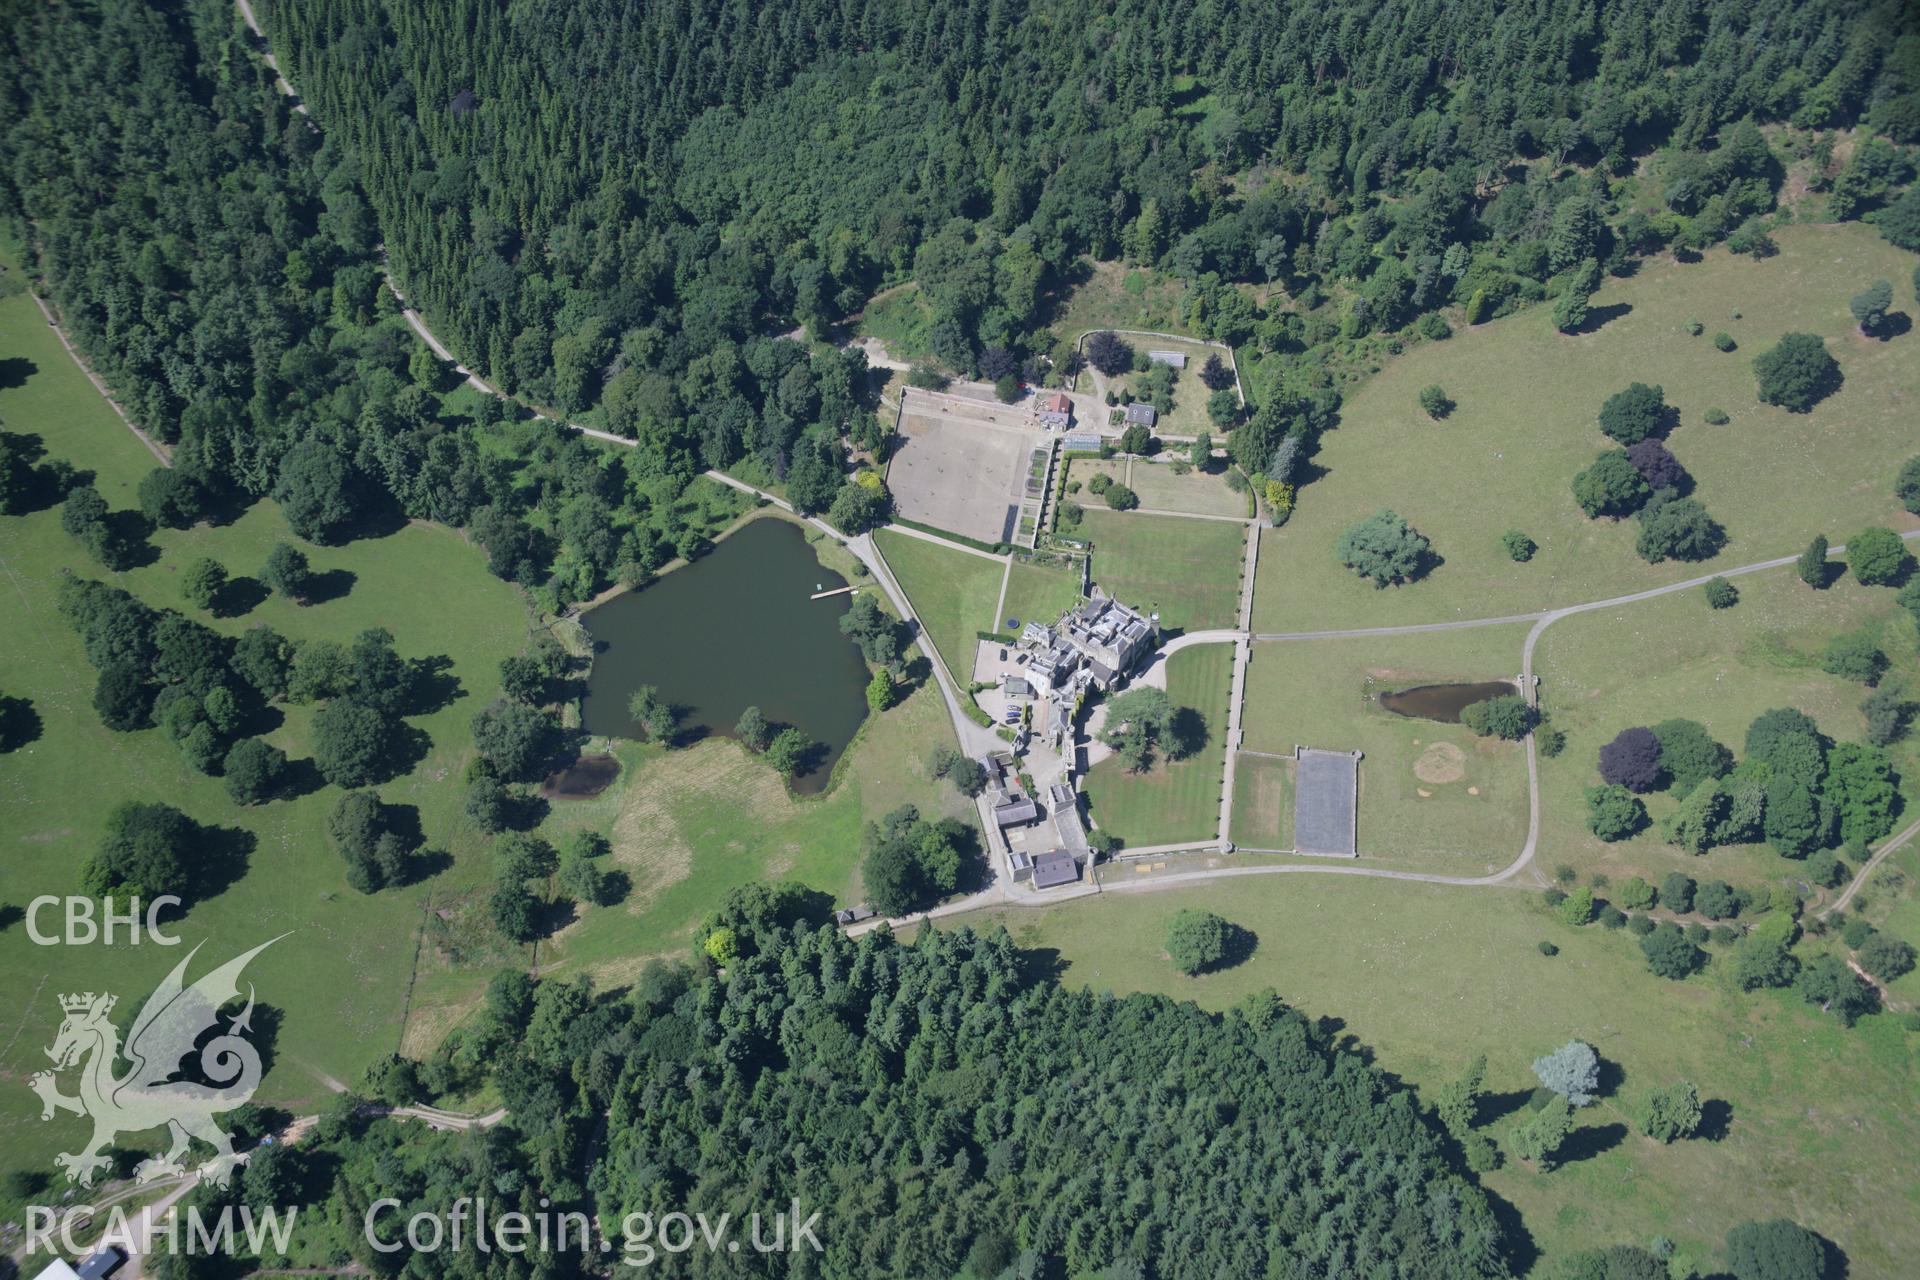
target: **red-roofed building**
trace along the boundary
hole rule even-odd
[[[1072,401],[1066,393],[1058,391],[1038,396],[1034,404],[1034,414],[1037,420],[1050,428],[1064,430],[1069,426],[1072,416]]]

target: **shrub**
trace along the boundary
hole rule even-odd
[[[1825,1247],[1818,1236],[1788,1220],[1778,1219],[1765,1222],[1750,1222],[1734,1227],[1727,1235],[1726,1250],[1734,1280],[1820,1280],[1827,1272]]]
[[[1631,910],[1647,910],[1656,904],[1656,893],[1652,885],[1639,876],[1633,876],[1622,882],[1615,894],[1620,905]]]
[[[1502,544],[1510,559],[1516,562],[1525,562],[1531,560],[1537,549],[1537,545],[1533,539],[1523,532],[1511,529],[1502,534]]]
[[[1551,726],[1537,727],[1535,733],[1535,745],[1541,755],[1547,758],[1556,758],[1564,751],[1566,740],[1564,732]]]
[[[1703,585],[1703,592],[1710,607],[1717,610],[1731,607],[1739,601],[1739,590],[1725,577],[1715,577]]]
[[[1647,915],[1633,915],[1628,919],[1627,926],[1629,930],[1637,936],[1644,937],[1655,929],[1655,922]]]
[[[1342,563],[1378,588],[1415,580],[1426,571],[1432,555],[1431,543],[1396,513],[1388,509],[1383,509],[1349,528],[1340,537],[1336,549]]]
[[[1718,331],[1713,337],[1712,341],[1716,349],[1724,353],[1730,353],[1736,350],[1737,345],[1732,336],[1724,331]]]
[[[1680,1080],[1664,1089],[1654,1091],[1644,1102],[1639,1117],[1639,1126],[1642,1133],[1664,1144],[1679,1139],[1692,1137],[1698,1130],[1703,1114],[1703,1110],[1695,1087],[1690,1081]]]
[[[1667,922],[1659,926],[1640,940],[1640,945],[1647,962],[1649,970],[1658,976],[1676,980],[1684,979],[1698,969],[1704,958],[1698,947],[1688,940],[1678,926]]]
[[[1479,736],[1516,740],[1524,738],[1536,722],[1537,714],[1524,697],[1510,693],[1468,705],[1461,713],[1461,722]]]
[[[1691,910],[1696,883],[1687,875],[1677,870],[1664,875],[1658,890],[1658,901],[1670,910],[1683,915]]]
[[[1169,956],[1183,973],[1194,975],[1218,964],[1226,955],[1232,926],[1215,914],[1195,909],[1184,909],[1175,915],[1169,927],[1166,945]]]
[[[1555,956],[1559,953],[1559,949],[1553,942],[1546,940],[1542,940],[1537,945],[1538,951],[1544,956],[1551,957]]]
[[[1858,949],[1857,959],[1860,965],[1883,983],[1890,983],[1912,971],[1915,966],[1915,949],[1902,940],[1878,933]]]
[[[1696,318],[1687,320],[1685,327],[1687,333],[1691,336],[1700,336],[1704,331],[1704,325],[1699,319]]]
[[[1649,563],[1659,563],[1667,559],[1694,561],[1707,559],[1718,553],[1726,541],[1725,531],[1708,513],[1702,504],[1691,497],[1660,503],[1642,512],[1642,527],[1636,542],[1636,552]]]
[[[1557,908],[1565,901],[1568,895],[1565,891],[1556,887],[1549,887],[1543,891],[1543,900],[1549,908]]]
[[[1727,882],[1715,880],[1703,883],[1697,887],[1694,897],[1694,909],[1709,919],[1718,921],[1738,916],[1742,903],[1740,896]]]
[[[1595,901],[1592,889],[1582,886],[1574,890],[1566,896],[1557,909],[1561,919],[1566,923],[1577,927],[1584,926],[1592,922],[1595,912]]]
[[[1605,929],[1618,929],[1623,927],[1628,923],[1626,914],[1610,904],[1600,910],[1598,920]]]
[[[1648,816],[1644,804],[1623,786],[1611,785],[1588,788],[1585,794],[1588,810],[1588,825],[1595,835],[1603,841],[1612,842],[1631,837],[1648,825]]]
[[[1656,491],[1664,489],[1683,490],[1690,482],[1690,478],[1682,465],[1659,439],[1649,438],[1638,442],[1628,448],[1628,457],[1650,488]]]
[[[1912,560],[1903,540],[1891,529],[1877,526],[1867,528],[1848,540],[1846,548],[1848,563],[1857,581],[1867,585],[1897,585],[1907,576]]]
[[[1731,419],[1724,409],[1717,407],[1710,407],[1703,412],[1703,421],[1709,425],[1719,426],[1728,424]]]
[[[1877,685],[1889,666],[1887,656],[1868,634],[1856,632],[1830,637],[1820,666],[1825,672],[1872,687]]]
[[[1636,382],[1611,396],[1604,402],[1597,418],[1601,431],[1622,445],[1629,445],[1664,432],[1670,417],[1670,411],[1664,400],[1661,386]]]
[[[1574,1040],[1533,1062],[1532,1069],[1542,1086],[1576,1107],[1584,1107],[1596,1100],[1599,1091],[1600,1071],[1600,1058],[1592,1046],[1582,1041]]]
[[[1909,513],[1920,514],[1920,456],[1915,456],[1903,464],[1897,476],[1894,489],[1903,506]]]
[[[1087,481],[1087,489],[1096,496],[1103,495],[1115,482],[1113,477],[1104,472],[1098,472]]]
[[[1598,766],[1600,774],[1606,783],[1624,788],[1635,793],[1644,793],[1657,789],[1664,777],[1661,765],[1661,742],[1650,728],[1636,726],[1623,730],[1599,751]]]
[[[1597,456],[1593,464],[1577,474],[1572,483],[1572,491],[1579,506],[1589,518],[1609,517],[1618,518],[1632,513],[1646,504],[1653,492],[1624,449],[1610,449]]]
[[[1418,397],[1419,404],[1429,417],[1435,420],[1441,420],[1449,416],[1456,404],[1448,397],[1443,388],[1437,385],[1429,385],[1420,391]]]
[[[1660,722],[1651,728],[1659,749],[1659,766],[1675,794],[1685,796],[1703,781],[1725,776],[1733,766],[1732,752],[1715,740],[1704,726],[1693,720],[1676,718]]]
[[[1127,486],[1116,483],[1107,487],[1103,496],[1108,508],[1118,511],[1131,510],[1139,506],[1138,496]]]
[[[1786,334],[1775,347],[1754,360],[1758,397],[1762,402],[1800,413],[1808,412],[1817,402],[1838,388],[1842,380],[1840,368],[1817,335],[1796,332]]]

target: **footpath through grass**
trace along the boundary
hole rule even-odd
[[[1055,951],[1067,986],[1114,992],[1156,991],[1221,1010],[1266,987],[1311,1016],[1332,1018],[1385,1069],[1416,1087],[1427,1104],[1480,1053],[1488,1057],[1483,1125],[1504,1146],[1533,1087],[1531,1060],[1578,1036],[1619,1069],[1601,1102],[1578,1113],[1570,1163],[1542,1175],[1511,1159],[1481,1181],[1519,1211],[1522,1268],[1540,1277],[1571,1252],[1666,1235],[1685,1247],[1709,1253],[1738,1222],[1776,1217],[1796,1219],[1840,1245],[1855,1277],[1904,1275],[1920,1242],[1912,1152],[1920,1142],[1920,1115],[1910,1103],[1920,1078],[1911,1036],[1884,1014],[1848,1030],[1790,992],[1745,995],[1716,966],[1680,984],[1649,974],[1631,933],[1561,925],[1532,894],[1311,875],[1229,878],[1191,889],[1126,893],[1121,872],[1111,872],[1106,893],[1043,910],[1001,909],[941,923],[943,928],[1005,926],[1021,946]],[[1252,957],[1233,969],[1196,978],[1180,976],[1163,952],[1168,922],[1185,906],[1211,910],[1257,935]],[[1726,1120],[1724,1137],[1660,1146],[1639,1135],[1631,1118],[1641,1096],[1681,1078],[1690,1079]],[[1535,948],[1544,937],[1561,949],[1550,959]]]
[[[971,679],[979,632],[996,630],[995,609],[1005,571],[1004,562],[952,549],[898,531],[881,529],[873,537],[916,614],[956,681],[965,686]]]
[[[1088,509],[1078,532],[1093,542],[1092,578],[1107,594],[1144,613],[1159,612],[1163,635],[1231,627],[1236,624],[1247,531],[1244,526],[1220,521]]]
[[[1633,279],[1605,281],[1595,310],[1616,313],[1596,331],[1569,337],[1554,331],[1547,306],[1411,349],[1354,393],[1313,462],[1326,473],[1303,488],[1292,522],[1263,536],[1255,628],[1272,632],[1399,624],[1525,612],[1608,597],[1795,552],[1821,531],[1837,543],[1868,523],[1916,527],[1891,494],[1895,470],[1916,448],[1911,406],[1920,401],[1920,331],[1880,341],[1860,337],[1848,309],[1849,296],[1877,277],[1898,281],[1901,308],[1912,307],[1908,282],[1920,257],[1888,245],[1867,225],[1791,226],[1776,232],[1781,254],[1759,263],[1715,249],[1698,265],[1648,262]],[[1609,442],[1594,421],[1604,399],[1635,381],[1661,385],[1681,417],[1667,444],[1696,481],[1695,495],[1728,531],[1728,547],[1707,564],[1647,564],[1634,551],[1637,521],[1587,520],[1573,500],[1570,482]],[[1333,549],[1342,530],[1384,506],[1396,510],[1430,539],[1443,562],[1421,583],[1378,591],[1340,565]],[[1845,373],[1843,388],[1803,416],[1763,405],[1756,399],[1752,360],[1790,329],[1820,334]],[[1421,388],[1439,384],[1458,406],[1446,420],[1431,422],[1416,402]],[[1528,564],[1511,562],[1499,540],[1510,527],[1534,537],[1540,550]],[[1723,329],[1738,342],[1734,353],[1718,352],[1710,337]],[[1708,408],[1722,408],[1732,422],[1714,427],[1703,420]],[[1690,319],[1702,321],[1703,336],[1686,334]]]
[[[1202,748],[1187,759],[1171,762],[1159,757],[1146,773],[1129,773],[1115,757],[1103,761],[1088,774],[1086,786],[1091,814],[1098,825],[1133,846],[1208,840],[1217,835],[1233,655],[1231,644],[1206,644],[1180,650],[1167,659],[1167,693],[1174,706],[1199,712],[1207,734]]]

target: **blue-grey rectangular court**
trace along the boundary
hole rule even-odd
[[[1304,854],[1356,857],[1357,787],[1358,752],[1335,752],[1302,747],[1297,749],[1296,807],[1294,824],[1296,852]]]

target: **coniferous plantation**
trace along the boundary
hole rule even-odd
[[[1920,458],[1906,432],[1920,287],[1920,9],[1899,0],[797,0],[255,0],[259,34],[229,0],[0,0],[0,567],[14,595],[0,637],[0,982],[18,1030],[0,1058],[0,1209],[174,1194],[195,1211],[298,1209],[285,1241],[140,1258],[144,1275],[614,1276],[635,1256],[663,1275],[1101,1280],[1267,1277],[1870,1280],[1909,1259],[1920,1026],[1920,742]],[[74,1160],[87,1106],[47,1096],[76,1059],[47,1049],[111,985],[113,1035],[134,1037],[171,955],[43,952],[27,902],[169,895],[202,966],[272,935],[302,982],[202,1001],[256,1036],[267,1083],[218,1120],[246,1160],[214,1178],[207,1133],[125,1128]],[[642,623],[653,664],[612,694],[597,607],[672,599],[756,519],[792,536],[801,569],[698,622]],[[763,599],[814,609],[853,718],[830,744],[769,686],[721,712],[734,683],[815,677]],[[382,1245],[477,1198],[483,1214],[578,1215],[593,1243],[522,1251]],[[819,1248],[664,1247],[663,1221],[814,1215]],[[64,341],[126,419],[74,426],[28,340]],[[721,692],[673,686],[680,650],[714,652]],[[0,1234],[0,1280],[45,1263]],[[1493,434],[1518,400],[1538,419],[1524,439]]]

